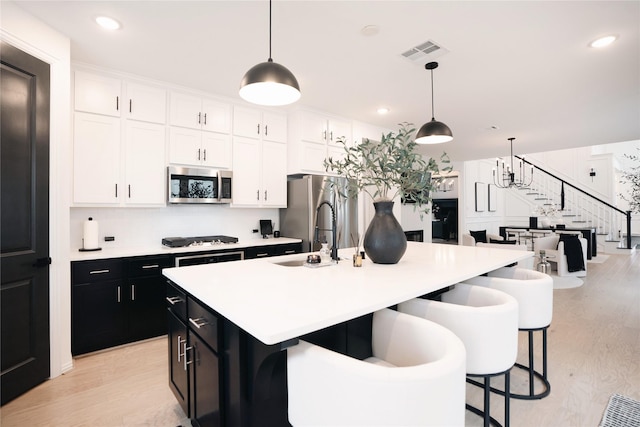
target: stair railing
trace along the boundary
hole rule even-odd
[[[574,198],[572,204],[588,211],[601,223],[609,222],[616,230],[620,227],[613,224],[620,224],[613,218],[613,214],[609,216],[609,220],[606,219],[607,215],[604,211],[600,214],[598,209],[595,214],[593,208],[597,204],[604,209],[605,205],[611,211],[617,212],[625,217],[626,221],[626,240],[625,238],[626,249],[631,249],[631,211],[624,211],[601,199],[588,193],[584,190],[559,177],[548,171],[532,163],[521,156],[516,155],[514,156],[533,167],[537,170],[553,178],[557,181],[559,186],[565,185],[582,195],[582,207],[580,207],[580,202]],[[592,207],[591,209],[584,207],[584,203],[589,203]],[[548,183],[546,191],[551,191]],[[559,195],[560,191],[552,191]]]

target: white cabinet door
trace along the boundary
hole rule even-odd
[[[331,118],[328,124],[328,130],[327,143],[331,145],[342,145],[338,143],[338,138],[344,138],[347,143],[351,143],[352,133],[352,129],[351,122],[337,119]]]
[[[303,141],[299,141],[301,152],[300,159],[300,168],[302,172],[321,173],[325,173],[325,168],[323,163],[327,155],[327,147],[324,145]]]
[[[262,112],[259,110],[235,106],[234,108],[233,127],[233,134],[237,136],[260,139],[263,131],[262,122]]]
[[[76,111],[88,112],[119,117],[122,106],[121,91],[122,84],[120,79],[113,78],[91,73],[80,71],[75,71],[74,92],[74,107]]]
[[[172,92],[170,99],[170,124],[174,126],[178,126],[196,129],[201,129],[201,123],[203,118],[201,109],[202,101],[200,97],[179,93]]]
[[[166,135],[165,126],[156,124],[133,121],[127,121],[125,132],[125,171],[125,181],[126,187],[122,190],[126,192],[123,196],[126,204],[164,205],[167,198],[166,191],[167,176],[165,157],[165,145]]]
[[[202,114],[201,119],[202,130],[229,134],[231,130],[231,106],[228,104],[208,99],[203,99],[201,110]]]
[[[218,168],[231,168],[232,148],[231,138],[230,135],[223,134],[212,132],[201,132],[201,155],[202,165]]]
[[[124,189],[118,187],[120,176],[120,118],[84,113],[74,113],[74,203],[81,203],[110,204],[118,202],[118,197]]]
[[[286,143],[287,141],[287,117],[285,114],[281,114],[270,112],[264,112],[262,122],[264,131],[262,136],[264,140]]]
[[[233,204],[243,206],[257,206],[262,202],[261,187],[261,170],[260,141],[252,138],[234,137],[233,142],[233,179],[232,184]]]
[[[287,160],[287,146],[283,143],[264,141],[262,148],[262,205],[266,207],[286,207],[287,203],[287,178],[286,174]]]
[[[169,157],[169,162],[174,164],[195,165],[201,165],[202,153],[201,144],[202,132],[198,130],[175,127],[170,127],[169,146],[170,144]]]
[[[162,124],[166,123],[166,111],[167,97],[166,90],[160,88],[134,83],[127,83],[126,92],[126,103],[123,107],[125,111],[125,117],[136,120]]]
[[[309,112],[303,112],[299,117],[301,134],[300,136],[302,140],[312,142],[319,144],[326,144],[327,126],[327,120],[326,116],[321,115]]]

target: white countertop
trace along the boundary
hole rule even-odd
[[[353,267],[350,259],[333,266],[310,268],[305,266],[287,267],[274,264],[285,260],[306,259],[307,254],[300,254],[261,259],[164,269],[163,274],[190,294],[264,343],[274,344],[334,325],[425,294],[532,256],[533,252],[505,249],[409,242],[407,252],[397,265],[374,264],[366,258],[361,268]],[[352,257],[353,248],[339,250],[340,257]]]
[[[300,243],[301,239],[281,237],[279,238],[257,239],[247,240],[232,244],[222,244],[195,246],[172,248],[164,246],[159,242],[157,244],[133,247],[107,248],[97,251],[80,252],[78,248],[72,248],[70,258],[71,261],[84,261],[102,259],[128,257],[139,256],[173,254],[216,251],[221,250],[231,250],[252,247],[296,243]]]

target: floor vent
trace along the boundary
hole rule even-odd
[[[427,41],[409,49],[401,54],[402,56],[411,61],[418,64],[423,65],[428,62],[440,57],[449,52],[448,50],[432,40]]]

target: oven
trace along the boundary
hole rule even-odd
[[[223,252],[216,252],[204,254],[177,256],[175,259],[175,266],[180,267],[203,264],[215,263],[232,261],[243,260],[244,258],[244,251],[240,250],[239,251]]]

